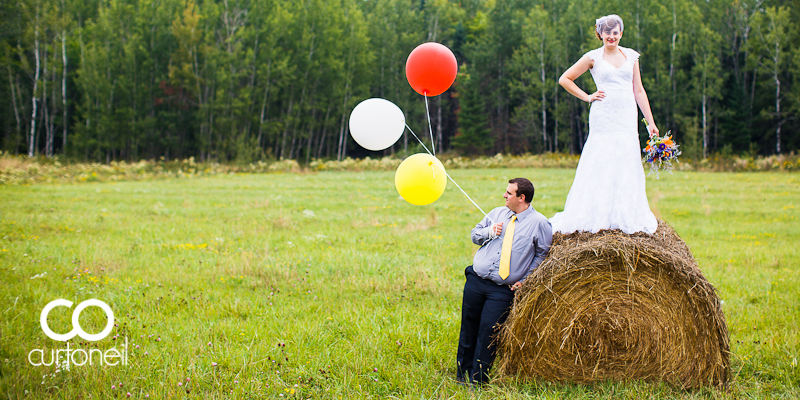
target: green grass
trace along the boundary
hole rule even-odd
[[[680,172],[647,182],[651,208],[687,241],[707,279],[718,288],[731,334],[733,381],[728,393],[710,389],[682,391],[664,384],[631,382],[590,385],[539,383],[505,383],[470,392],[454,382],[463,272],[477,248],[469,239],[469,230],[483,217],[451,183],[439,201],[426,207],[410,206],[396,195],[392,172],[324,172],[313,174],[234,175],[131,182],[0,187],[0,316],[0,396],[11,398],[127,398],[183,398],[320,398],[797,398],[800,394],[800,253],[800,176],[786,173],[710,173]],[[64,344],[45,337],[39,325],[39,313],[48,302],[61,297],[77,303],[93,297],[104,301],[114,309],[118,326],[107,339],[91,344],[73,338],[71,347],[108,349],[128,337],[130,347],[129,366],[85,366],[54,373],[54,367],[32,367],[27,361],[30,350],[64,348]],[[537,185],[533,206],[548,217],[561,210],[575,171],[567,169],[450,170],[452,176],[486,210],[502,205],[507,178],[527,176]],[[51,328],[60,334],[71,330],[71,310],[56,308],[49,318]],[[99,308],[88,308],[80,318],[85,330],[98,333],[105,324]]]

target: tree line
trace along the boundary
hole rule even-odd
[[[602,46],[594,34],[594,19],[615,12],[626,22],[621,44],[641,52],[640,69],[660,131],[670,131],[691,159],[717,152],[765,155],[797,151],[800,141],[797,117],[800,113],[800,60],[799,1],[736,0],[722,1],[678,0],[620,0],[612,3],[589,0],[300,0],[16,0],[0,4],[0,58],[5,84],[0,85],[1,148],[11,153],[48,156],[61,155],[84,161],[195,158],[205,161],[251,161],[263,159],[337,159],[376,155],[357,146],[348,135],[348,117],[354,106],[371,96],[391,100],[405,112],[408,126],[428,144],[432,139],[437,150],[466,154],[580,152],[588,134],[588,104],[571,96],[557,84],[558,77],[587,51]],[[457,81],[446,93],[429,99],[430,126],[423,98],[410,88],[403,73],[407,56],[418,44],[437,41],[452,49],[460,65]],[[422,151],[407,131],[398,143],[378,155]],[[595,90],[589,73],[577,81],[588,92]]]

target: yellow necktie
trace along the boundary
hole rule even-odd
[[[514,234],[516,215],[512,216],[511,220],[506,230],[502,246],[499,270],[499,275],[502,279],[506,279],[510,273],[510,260]]]

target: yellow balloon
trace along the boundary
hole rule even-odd
[[[436,201],[443,193],[446,187],[447,182],[447,178],[444,167],[438,159],[428,154],[420,153],[411,156],[404,160],[399,166],[396,172],[395,183],[398,193],[408,202],[415,205],[427,205]]]

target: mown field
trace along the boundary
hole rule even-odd
[[[671,224],[690,246],[706,277],[718,288],[731,335],[733,380],[728,392],[710,389],[682,391],[664,384],[630,382],[583,385],[507,381],[470,392],[454,381],[463,273],[477,247],[470,242],[469,231],[483,216],[451,183],[440,201],[425,207],[412,206],[398,197],[392,172],[324,172],[300,174],[239,174],[126,182],[0,186],[0,396],[8,398],[373,398],[800,398],[800,199],[800,176],[794,173],[716,173],[680,172],[647,182],[652,211]],[[94,297],[110,304],[118,324],[107,338],[93,344],[74,338],[70,348],[105,350],[129,342],[128,366],[84,365],[56,372],[55,366],[30,366],[28,359],[32,349],[57,350],[66,346],[44,336],[39,321],[42,307],[60,297],[74,302],[72,309],[58,308],[50,314],[49,325],[56,333],[70,332],[72,311],[78,303]],[[573,177],[573,169],[450,170],[451,175],[486,210],[502,205],[507,179],[525,175],[537,185],[533,206],[548,217],[561,210]],[[101,331],[106,317],[95,307],[81,313],[81,326],[90,333]]]

